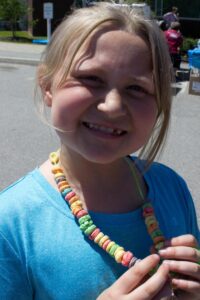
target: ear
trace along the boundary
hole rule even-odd
[[[46,82],[45,78],[46,72],[47,67],[43,64],[42,64],[38,66],[37,71],[37,81],[40,87],[44,101],[45,104],[49,107],[53,106],[52,105],[52,99],[51,86],[50,84]]]
[[[44,91],[43,95],[45,104],[49,107],[53,106],[52,105],[52,92],[51,94],[50,90],[45,90],[47,91]]]

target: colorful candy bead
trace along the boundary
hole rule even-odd
[[[103,245],[105,241],[109,240],[109,237],[106,235],[104,235],[100,240],[98,244],[101,248],[102,246]]]
[[[98,228],[97,228],[89,235],[89,239],[94,240],[96,236],[100,233],[100,229]]]
[[[123,266],[128,267],[130,263],[130,261],[131,261],[133,257],[133,253],[129,251],[126,251],[123,256],[122,259],[121,263],[122,263]]]
[[[104,235],[101,231],[96,237],[94,240],[94,242],[98,244],[100,240]]]

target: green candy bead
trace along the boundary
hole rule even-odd
[[[116,250],[119,246],[118,244],[114,244],[109,251],[109,253],[113,258],[114,256],[114,254]]]
[[[85,231],[89,226],[93,225],[93,222],[91,221],[86,221],[86,222],[80,225],[80,229],[83,231]]]
[[[91,218],[88,214],[84,216],[79,219],[78,221],[80,225],[86,222],[91,220]]]
[[[164,242],[159,242],[159,243],[155,245],[156,250],[158,251],[162,249],[163,247],[164,249],[164,244],[165,246]]]
[[[162,230],[157,229],[151,233],[151,237],[154,238],[160,236],[164,235],[163,234],[161,231]]]
[[[87,236],[91,234],[96,228],[97,227],[93,224],[94,225],[89,226],[84,232]]]
[[[152,209],[152,204],[148,202],[144,204],[143,207],[144,208],[146,208],[151,207]]]

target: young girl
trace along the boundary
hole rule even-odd
[[[120,299],[140,300],[151,299],[200,299],[200,254],[198,248],[199,234],[193,202],[187,187],[182,178],[169,168],[153,161],[164,142],[169,121],[171,101],[170,94],[170,65],[166,44],[157,25],[136,15],[129,9],[116,7],[110,4],[99,4],[98,6],[77,10],[56,29],[47,47],[41,64],[38,70],[38,80],[42,93],[42,101],[40,109],[45,105],[51,109],[51,122],[60,138],[61,149],[51,154],[49,160],[1,193],[0,202],[0,299],[10,300],[17,299],[61,300],[66,299],[99,300]],[[138,158],[129,154],[140,151]]]

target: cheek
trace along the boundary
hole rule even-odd
[[[146,97],[135,102],[132,108],[132,110],[133,114],[137,115],[138,121],[140,120],[141,123],[145,123],[147,127],[151,130],[151,129],[154,125],[156,121],[157,115],[157,105],[154,97]]]
[[[73,126],[75,122],[77,123],[79,118],[81,118],[81,116],[94,101],[94,100],[91,99],[91,93],[87,92],[80,88],[72,89],[69,88],[58,92],[53,95],[53,99],[51,113],[52,121],[54,126],[62,128],[65,128]]]

